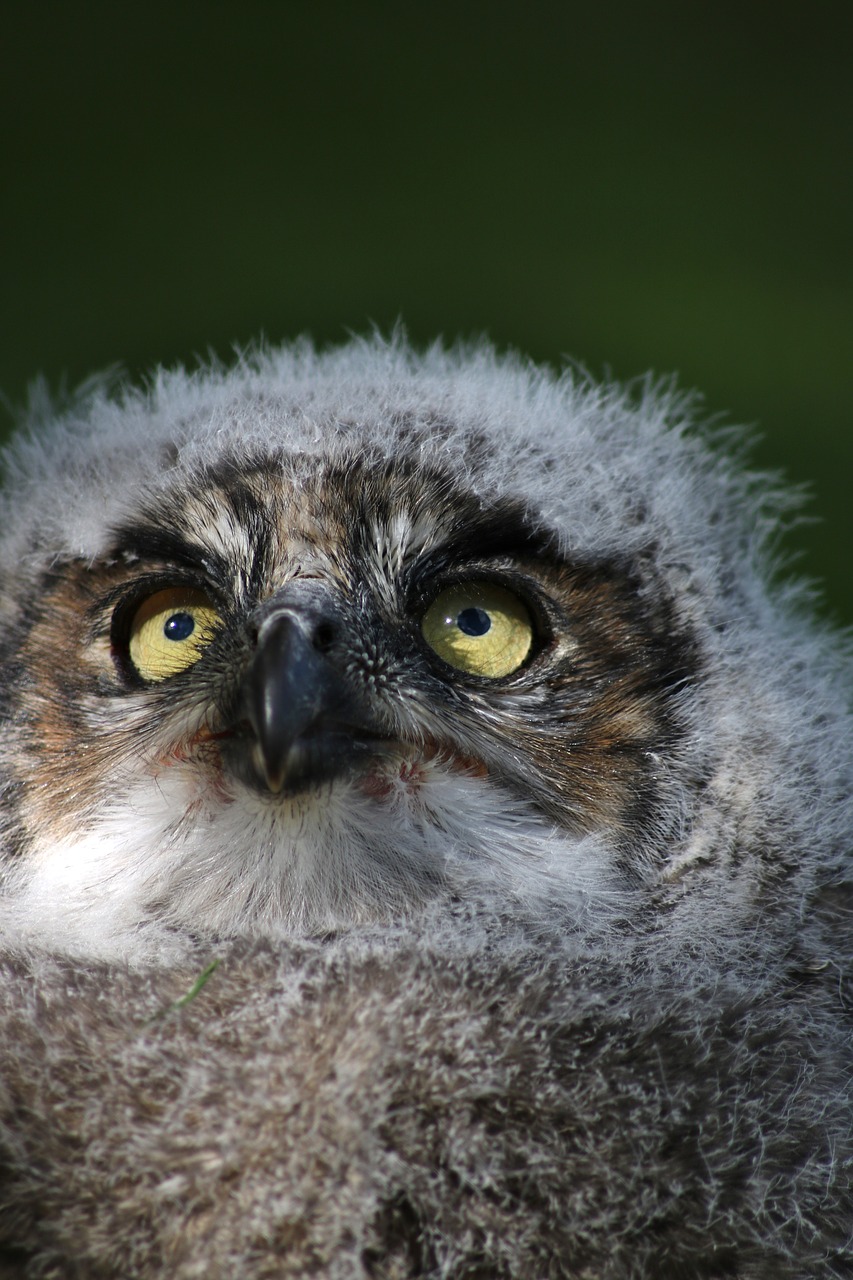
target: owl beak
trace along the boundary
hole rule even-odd
[[[267,618],[259,629],[257,648],[243,687],[243,709],[254,736],[250,751],[253,771],[271,793],[300,791],[336,775],[352,764],[353,759],[370,752],[365,710],[359,706],[326,650],[330,628],[301,611],[285,609]]]

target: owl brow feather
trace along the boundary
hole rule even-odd
[[[143,507],[136,520],[118,525],[114,531],[113,557],[120,558],[134,556],[142,560],[164,561],[197,572],[201,569],[216,582],[229,584],[234,574],[232,557],[206,540],[194,538],[186,529],[199,519],[199,512],[178,500],[167,490],[158,499],[157,507]],[[223,506],[232,513],[238,527],[251,531],[251,543],[255,562],[263,561],[269,549],[271,534],[270,512],[264,502],[243,477],[237,480],[236,463],[229,460],[198,475],[195,492],[203,509],[209,503],[211,516]],[[170,515],[171,522],[163,518]]]
[[[224,575],[225,567],[224,561],[209,549],[189,540],[177,530],[137,524],[125,526],[116,531],[116,539],[110,554],[112,558],[119,559],[132,557],[142,562],[164,563],[195,571],[202,567],[208,568],[212,561],[218,571],[217,576]]]
[[[461,509],[440,544],[425,552],[419,563],[419,569],[426,574],[437,570],[499,555],[558,560],[556,541],[549,531],[533,525],[525,508],[519,504],[508,502],[493,508],[479,509],[473,512]]]

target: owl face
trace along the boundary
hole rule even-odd
[[[681,732],[677,697],[691,671],[691,648],[672,613],[619,564],[567,561],[543,522],[513,501],[492,502],[420,457],[372,458],[361,449],[328,463],[300,452],[235,453],[196,470],[175,466],[145,491],[96,556],[52,562],[11,641],[12,736],[7,881],[20,927],[47,928],[67,950],[161,953],[179,936],[331,929],[366,920],[392,919],[438,896],[481,891],[521,898],[558,896],[574,908],[629,891],[651,859],[667,777],[664,760]]]

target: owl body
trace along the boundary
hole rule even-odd
[[[86,1275],[643,1276],[842,1276],[850,1272],[850,849],[852,770],[849,657],[842,640],[810,619],[806,593],[773,580],[773,544],[789,500],[743,467],[730,440],[697,428],[689,400],[649,383],[632,392],[542,371],[483,347],[413,353],[403,340],[370,340],[318,355],[307,343],[251,355],[234,368],[160,374],[144,392],[97,385],[11,446],[2,528],[2,898],[6,998],[5,1235],[27,1275],[61,1275],[73,1256]]]

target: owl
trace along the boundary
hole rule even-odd
[[[34,1277],[285,1277],[624,1280],[748,1280],[853,1276],[853,1136],[850,965],[853,748],[848,641],[815,619],[809,592],[781,573],[775,546],[794,504],[774,480],[748,470],[737,435],[701,424],[694,399],[652,379],[627,388],[540,368],[482,343],[415,352],[398,332],[319,353],[308,341],[250,351],[233,365],[156,373],[141,389],[97,379],[59,407],[39,391],[6,457],[0,572],[0,1274]]]

